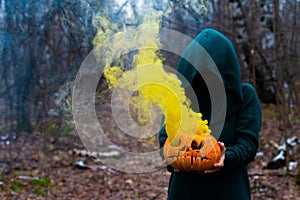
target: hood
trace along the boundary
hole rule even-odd
[[[195,63],[205,63],[205,55],[207,58],[208,54],[214,62],[220,74],[224,84],[226,95],[227,103],[227,107],[226,116],[235,111],[232,105],[238,105],[242,100],[241,84],[240,67],[236,53],[233,45],[231,41],[225,36],[219,32],[213,29],[208,28],[201,31],[189,45],[185,49],[182,56],[179,60],[176,70],[187,80],[189,85],[191,85],[193,89],[196,94],[201,113],[208,118],[210,111],[210,102],[209,93],[206,84],[201,76],[198,71],[201,70],[201,64],[195,66]],[[196,42],[205,50],[200,51],[191,43]],[[191,58],[193,61],[194,65],[193,65],[184,58]],[[183,86],[186,87],[184,82],[183,80]],[[206,51],[205,54],[201,51]]]

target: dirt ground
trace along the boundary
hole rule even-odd
[[[168,184],[168,180],[170,175],[165,168],[149,173],[143,173],[137,174],[121,172],[108,167],[93,159],[72,154],[74,149],[85,149],[75,131],[74,131],[67,134],[44,134],[40,132],[35,132],[29,135],[23,134],[18,140],[13,142],[11,146],[11,154],[12,158],[11,171],[7,173],[8,165],[4,163],[0,163],[0,199],[91,199],[99,199],[103,200],[120,199],[166,199]],[[249,175],[253,199],[291,199],[295,200],[300,199],[300,186],[295,186],[295,177],[293,173],[287,174],[283,168],[274,170],[266,169],[268,162],[278,153],[271,141],[278,143],[280,142],[280,134],[276,117],[272,109],[268,107],[264,107],[264,117],[262,129],[260,137],[260,148],[256,158],[249,166]],[[6,160],[10,152],[2,145],[0,149],[0,160]],[[299,121],[295,121],[292,131],[299,139]],[[128,145],[128,150],[133,145],[129,142],[123,144],[124,148]],[[78,161],[83,161],[86,165],[78,165]]]

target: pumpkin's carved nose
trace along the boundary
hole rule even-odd
[[[191,146],[193,150],[200,150],[204,145],[204,141],[201,141],[193,140]]]

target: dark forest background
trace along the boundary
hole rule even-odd
[[[295,119],[299,120],[300,76],[300,0],[255,0],[251,1],[237,0],[224,1],[220,0],[124,0],[120,1],[112,0],[0,0],[0,131],[1,141],[13,141],[36,131],[45,132],[57,132],[62,133],[72,128],[72,101],[71,97],[73,82],[81,63],[93,48],[93,39],[97,31],[94,25],[97,21],[94,15],[105,15],[120,28],[127,26],[135,27],[139,25],[143,15],[150,7],[165,12],[161,26],[172,29],[193,37],[204,28],[213,27],[228,36],[233,42],[237,51],[241,67],[242,81],[252,83],[257,90],[261,103],[274,107],[276,112],[276,121],[279,125],[280,132],[285,139],[293,135],[290,122]],[[167,55],[165,61],[168,66],[176,66],[177,58]]]
[[[93,17],[96,13],[106,15],[121,28],[123,26],[137,26],[140,22],[141,15],[150,7],[159,10],[165,11],[169,8],[169,13],[163,17],[163,27],[176,30],[193,37],[205,27],[212,27],[222,32],[234,42],[240,61],[243,81],[252,83],[256,88],[262,102],[267,103],[284,104],[287,113],[296,113],[299,106],[297,102],[300,76],[299,60],[300,48],[300,24],[298,20],[300,16],[300,2],[296,0],[285,1],[273,0],[266,0],[244,1],[239,0],[223,1],[205,1],[207,15],[198,8],[202,1],[147,1],[141,5],[135,1],[127,0],[122,3],[102,0],[98,1],[44,0],[37,1],[29,0],[2,0],[0,4],[0,78],[0,96],[1,128],[11,129],[17,132],[31,132],[49,117],[57,118],[59,122],[65,114],[69,114],[71,105],[70,92],[74,79],[82,61],[93,48],[92,42],[96,32]],[[166,62],[171,66],[176,65],[175,60],[167,57]]]

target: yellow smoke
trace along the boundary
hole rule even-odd
[[[181,82],[176,75],[165,71],[163,67],[163,61],[162,57],[158,52],[161,45],[159,39],[159,31],[162,13],[153,11],[146,15],[133,40],[128,41],[122,40],[117,44],[110,46],[111,55],[115,54],[119,57],[126,48],[138,47],[138,52],[133,59],[133,66],[131,70],[125,70],[120,66],[111,66],[113,59],[112,57],[106,59],[104,75],[108,83],[109,87],[116,87],[128,90],[133,94],[130,100],[129,106],[131,111],[135,111],[137,116],[137,120],[140,124],[151,123],[151,117],[149,112],[155,104],[160,107],[165,117],[165,125],[168,136],[171,141],[181,134],[196,134],[203,137],[210,134],[206,119],[203,122],[201,113],[194,112],[190,107],[190,100],[186,97],[184,89],[181,86]],[[105,22],[101,24],[102,28],[97,30],[98,32],[94,40],[94,44],[96,49],[103,46],[103,39],[110,36],[112,30],[103,30],[103,27],[109,29],[114,26],[102,19]]]

